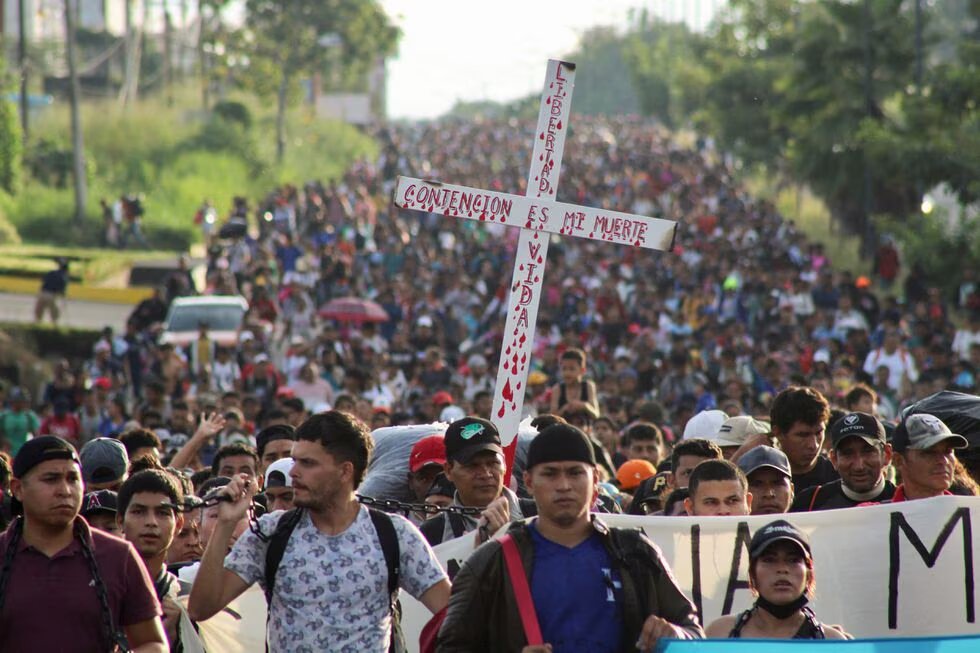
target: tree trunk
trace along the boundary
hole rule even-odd
[[[199,30],[197,44],[198,65],[201,84],[203,109],[207,112],[210,108],[210,86],[209,73],[205,48],[206,28],[206,24],[204,12],[205,4],[205,0],[198,0],[198,12]]]
[[[27,37],[25,8],[26,0],[18,0],[18,30],[19,34],[18,47],[18,60],[20,76],[20,105],[23,146],[26,153],[29,137],[29,98],[28,94],[29,76],[27,57]]]
[[[66,54],[70,80],[70,104],[72,139],[75,210],[74,222],[79,226],[84,225],[87,200],[87,183],[85,171],[84,146],[80,115],[80,87],[76,68],[75,53],[75,32],[74,9],[72,0],[64,0],[66,39]]]
[[[174,79],[173,46],[172,42],[173,36],[173,27],[169,8],[165,4],[163,8],[164,14],[164,71],[165,91],[166,101],[168,106],[174,106],[173,83]]]
[[[281,72],[281,80],[278,92],[277,115],[277,163],[282,163],[284,159],[286,144],[286,134],[285,123],[287,103],[287,98],[289,82],[289,75],[287,69],[287,65],[284,61]]]

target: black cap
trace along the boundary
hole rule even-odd
[[[116,514],[118,506],[117,493],[110,490],[100,490],[84,494],[80,513],[84,518],[94,513],[103,512]]]
[[[269,442],[277,440],[284,440],[295,441],[295,427],[285,424],[275,424],[262,429],[255,437],[257,451],[260,457],[262,456],[265,448]]]
[[[489,451],[504,455],[498,430],[492,422],[481,418],[473,417],[465,417],[451,423],[446,431],[444,439],[447,461],[466,463],[476,454],[485,451]]]
[[[744,474],[748,476],[759,469],[766,468],[774,469],[788,478],[792,479],[792,472],[788,457],[782,451],[766,445],[761,445],[751,449],[740,458],[737,464]]]
[[[70,460],[80,465],[80,461],[77,453],[73,446],[64,439],[54,436],[41,436],[27,441],[19,450],[13,462],[12,471],[15,478],[21,479],[37,465],[50,460]]]
[[[539,464],[551,462],[581,462],[592,465],[596,465],[594,449],[588,438],[583,431],[571,425],[558,423],[545,428],[531,440],[528,450],[526,466],[528,470]]]
[[[886,437],[884,426],[877,418],[869,414],[861,412],[854,412],[841,417],[832,425],[830,434],[832,446],[836,448],[843,440],[849,437],[859,437],[872,446],[885,443]]]
[[[435,479],[426,494],[426,497],[438,495],[454,497],[456,492],[456,486],[447,478],[445,474],[441,473],[435,477]]]
[[[776,520],[764,526],[755,533],[750,541],[749,550],[750,559],[754,559],[760,556],[769,546],[778,541],[785,540],[796,543],[808,557],[812,555],[808,538],[804,533],[785,520]]]

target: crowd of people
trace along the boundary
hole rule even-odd
[[[432,644],[439,650],[582,650],[620,650],[635,641],[645,651],[662,637],[846,637],[846,627],[822,625],[808,605],[815,575],[809,542],[785,514],[918,499],[950,493],[978,494],[978,452],[936,416],[901,412],[944,389],[975,394],[980,370],[980,291],[967,265],[954,299],[911,270],[898,295],[895,255],[881,256],[867,276],[835,269],[826,250],[737,184],[730,162],[706,140],[685,146],[660,126],[633,118],[583,118],[569,136],[558,199],[675,220],[680,224],[675,252],[659,254],[573,238],[555,239],[550,248],[524,405],[536,433],[508,479],[500,436],[490,417],[516,231],[395,208],[389,201],[398,174],[521,193],[528,154],[524,128],[516,123],[449,122],[378,128],[379,157],[355,163],[336,184],[278,188],[253,209],[239,197],[223,227],[201,220],[207,251],[205,282],[199,288],[186,262],[119,327],[107,327],[86,361],[58,361],[43,388],[0,388],[0,521],[11,524],[0,539],[0,650],[61,650],[65,641],[91,643],[90,651],[124,642],[134,651],[181,650],[193,636],[178,624],[209,619],[256,582],[267,592],[269,650],[385,651],[398,635],[394,597],[399,586],[436,614]],[[757,514],[783,516],[756,532],[749,549],[753,609],[706,625],[648,538],[603,524],[600,512],[702,517]],[[206,322],[186,348],[160,341],[161,322],[175,297],[196,294],[242,294],[249,304],[234,344],[216,343]],[[372,469],[373,429],[438,422],[399,464],[405,492],[371,499],[403,501],[394,515],[364,506],[355,492]],[[32,627],[49,588],[30,582],[58,565],[77,587],[51,608],[74,619],[64,631]],[[325,319],[317,310],[331,299],[351,296],[376,301],[388,316],[380,322]],[[442,570],[431,547],[470,533],[479,547],[461,567]],[[182,585],[191,592],[186,609],[178,597]],[[514,580],[534,565],[522,590]]]

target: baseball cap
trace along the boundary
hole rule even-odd
[[[893,447],[896,452],[903,452],[909,449],[922,450],[927,449],[945,440],[953,440],[953,448],[968,448],[969,442],[961,435],[952,433],[946,424],[934,415],[923,413],[917,413],[909,416],[898,425],[893,435],[892,442]]]
[[[884,444],[886,440],[886,434],[883,424],[876,418],[869,414],[861,412],[854,412],[846,415],[837,420],[832,426],[830,432],[832,446],[836,448],[843,440],[849,437],[859,437],[871,445]]]
[[[431,317],[426,315],[422,315],[424,316],[419,317],[417,321],[417,327],[433,327],[433,321]]]
[[[750,436],[764,433],[767,434],[771,432],[771,427],[769,423],[744,415],[727,418],[719,428],[714,442],[720,446],[741,446]]]
[[[526,463],[526,469],[530,469],[539,464],[551,462],[581,462],[591,465],[596,465],[595,455],[593,447],[585,433],[576,427],[568,424],[557,423],[545,428],[532,439],[528,448]]]
[[[117,492],[110,490],[98,490],[84,495],[80,512],[81,516],[86,517],[94,513],[103,512],[115,514],[118,508]]]
[[[768,467],[777,470],[783,474],[788,478],[792,478],[792,473],[788,458],[783,452],[770,446],[762,445],[751,449],[739,458],[737,465],[742,471],[747,476],[761,468]]]
[[[264,488],[277,487],[292,487],[292,483],[290,473],[295,461],[290,457],[281,458],[270,464],[265,473]]]
[[[446,404],[452,404],[453,402],[452,396],[449,392],[445,391],[441,391],[434,394],[432,398],[432,402],[436,407]]]
[[[702,411],[692,417],[686,424],[683,435],[684,440],[698,438],[716,441],[719,430],[723,423],[728,419],[728,415],[720,410],[713,409]]]
[[[54,436],[42,436],[29,440],[21,447],[13,461],[12,469],[13,477],[21,479],[37,465],[50,460],[70,460],[80,464],[78,455],[73,446],[64,439]]]
[[[616,479],[621,489],[629,491],[638,487],[642,481],[656,475],[656,469],[649,461],[641,459],[631,459],[622,464],[618,469],[616,473]]]
[[[473,417],[465,417],[450,424],[446,431],[444,441],[447,460],[466,463],[476,454],[485,451],[489,451],[504,455],[498,430],[492,422],[481,418]]]
[[[451,423],[466,416],[466,412],[461,407],[454,405],[447,406],[440,412],[439,421],[447,423]]]
[[[446,447],[443,435],[436,434],[421,438],[412,447],[409,460],[409,468],[412,473],[416,472],[427,465],[434,464],[442,466],[446,463]]]
[[[101,437],[91,440],[82,447],[80,454],[80,461],[83,479],[87,483],[107,483],[122,479],[126,474],[129,464],[129,458],[124,445],[118,439]]]
[[[808,538],[804,533],[785,520],[776,520],[764,526],[755,533],[750,541],[749,550],[750,559],[754,559],[760,556],[769,546],[778,541],[784,540],[796,543],[807,556],[811,556],[811,550]]]

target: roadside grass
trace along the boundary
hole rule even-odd
[[[37,244],[26,245],[0,245],[0,275],[24,277],[40,277],[45,273],[56,268],[57,258],[65,258],[69,260],[69,271],[73,281],[96,285],[111,276],[128,269],[136,260],[162,260],[174,258],[174,252],[164,251],[94,249]]]
[[[797,185],[778,187],[774,181],[760,173],[754,173],[744,180],[746,187],[752,195],[772,202],[785,219],[793,221],[810,241],[822,244],[835,269],[849,270],[855,277],[869,272],[870,262],[863,260],[860,254],[860,237],[841,233],[834,225],[831,214],[823,202],[806,187]]]
[[[356,158],[377,154],[375,141],[350,124],[315,118],[308,106],[293,107],[287,115],[288,141],[285,160],[280,164],[275,161],[274,104],[234,93],[226,100],[241,101],[253,113],[250,127],[222,120],[201,110],[193,89],[183,89],[172,107],[162,97],[143,98],[127,110],[110,100],[85,102],[82,111],[89,189],[85,219],[81,225],[73,223],[74,203],[70,174],[65,175],[65,156],[70,156],[70,133],[67,106],[50,107],[35,123],[28,155],[43,144],[43,151],[56,153],[46,160],[45,179],[27,177],[17,195],[0,193],[0,218],[5,217],[23,242],[98,247],[104,230],[100,199],[111,203],[126,193],[142,195],[144,210],[143,229],[151,248],[183,252],[202,238],[192,219],[205,198],[213,202],[222,218],[228,213],[234,196],[244,196],[254,206],[279,184],[290,183],[298,186],[310,181],[328,182],[338,179]],[[16,243],[18,239],[0,229],[0,242]]]

